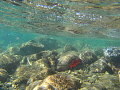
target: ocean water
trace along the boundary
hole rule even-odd
[[[6,48],[13,45],[19,45],[22,43],[35,38],[35,37],[39,37],[43,36],[57,39],[59,40],[60,39],[66,42],[67,43],[71,43],[75,45],[75,43],[80,41],[85,43],[91,46],[92,47],[107,47],[112,46],[119,47],[120,43],[120,24],[119,26],[120,20],[120,11],[119,13],[120,5],[120,0],[106,0],[108,1],[100,0],[84,0],[86,1],[80,0],[41,0],[11,0],[1,0],[0,3],[0,44],[1,48]]]
[[[0,90],[24,90],[27,86],[28,90],[33,90],[31,89],[34,85],[41,82],[32,83],[38,79],[43,80],[46,76],[48,69],[55,71],[57,74],[60,73],[56,66],[64,66],[68,68],[61,68],[66,71],[61,74],[68,74],[75,77],[81,81],[81,79],[83,84],[83,88],[90,88],[90,90],[100,88],[108,88],[104,90],[119,90],[120,82],[120,65],[118,60],[120,59],[120,0],[0,0],[0,57],[1,55],[0,62]],[[32,43],[32,45],[38,45],[39,47],[27,47],[28,43]],[[45,45],[45,50],[41,44],[39,46],[39,40]],[[72,51],[79,51],[77,52],[67,52],[68,49],[75,49]],[[54,80],[48,79],[48,85],[49,81],[53,83]],[[21,46],[25,43],[27,43],[25,48]],[[47,86],[54,88],[53,84]],[[38,42],[34,44],[35,40],[38,40]],[[47,87],[43,84],[42,88]],[[38,54],[38,48],[41,50]],[[74,54],[78,56],[74,58]],[[60,85],[58,84],[62,89],[61,82]],[[65,54],[63,57],[61,53]],[[93,61],[95,60],[100,61],[100,62]],[[101,85],[97,82],[100,81]],[[73,54],[73,57],[69,56]],[[86,62],[90,60],[90,63]],[[89,71],[90,75],[87,75]],[[43,68],[45,71],[42,72]],[[6,76],[3,74],[6,73]],[[57,85],[55,84],[56,89]],[[8,76],[6,72],[8,72]],[[68,83],[66,86],[70,84]]]

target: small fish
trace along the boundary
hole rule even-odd
[[[70,64],[70,69],[72,69],[72,68],[77,66],[81,61],[81,59],[75,59],[74,61],[73,59],[71,63],[73,64]]]

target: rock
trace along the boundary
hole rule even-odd
[[[78,90],[107,90],[104,85],[97,83],[99,84],[84,84],[84,87],[83,87]]]
[[[44,68],[51,68],[55,70],[56,68],[58,56],[58,53],[54,50],[52,51],[45,51],[41,52],[42,54],[42,58],[37,61],[36,60],[36,65],[38,63],[40,65]]]
[[[41,57],[42,59],[42,53],[39,53],[35,54],[24,56],[20,63],[20,64],[24,64],[25,66],[25,64],[32,65],[32,63],[40,59]]]
[[[100,57],[104,56],[104,53],[102,48],[96,48],[94,52],[96,55]]]
[[[54,50],[58,48],[59,46],[57,40],[52,38],[44,37],[39,37],[33,40],[44,45],[45,50]]]
[[[92,84],[90,88],[90,90],[107,90],[105,86],[103,84],[95,83],[97,84]]]
[[[77,51],[77,49],[73,46],[69,44],[66,44],[64,48],[63,52],[72,51]]]
[[[111,74],[115,73],[113,72],[111,67],[109,66],[108,65],[106,61],[105,62],[104,58],[102,58],[98,60],[93,63],[88,67],[90,72],[95,73],[105,73],[106,71]]]
[[[21,48],[20,46],[20,50],[19,54],[24,56],[33,54],[38,53],[44,50],[44,45],[40,43],[33,40],[31,40],[27,42],[22,44]]]
[[[118,47],[109,47],[106,49],[104,49],[104,55],[108,61],[118,63],[120,63],[120,48]]]
[[[78,54],[76,52],[72,51],[65,53],[64,54],[59,57],[61,58],[58,58],[57,69],[57,71],[63,71],[71,69],[70,68],[70,66],[73,60],[78,59],[79,59]]]
[[[87,77],[86,78],[82,78],[81,76],[82,81],[81,79],[82,83],[81,88],[78,90],[119,90],[120,86],[120,84],[118,76],[116,74],[102,73],[92,73],[91,75],[86,73],[87,74],[82,74],[83,77]]]
[[[19,52],[19,48],[15,47],[12,47],[8,48],[8,51],[10,55],[17,55]]]
[[[13,82],[16,86],[18,83],[18,85],[22,84],[26,84],[28,79],[29,79],[33,72],[34,74],[35,70],[34,71],[32,66],[29,66],[25,65],[27,66],[23,65],[25,66],[20,66],[17,68],[15,74],[14,72],[14,76],[17,78],[14,78]],[[38,68],[38,70],[42,70],[40,69]],[[35,67],[34,69],[36,69]]]
[[[0,69],[0,80],[1,82],[5,82],[9,76],[8,72],[4,69]]]
[[[50,75],[55,74],[55,71],[53,69],[49,68],[44,68],[41,66],[39,65],[41,64],[36,65],[38,64],[35,64],[31,65],[27,65],[29,66],[25,65],[19,66],[16,71],[14,75],[16,77],[18,77],[14,79],[13,82],[15,84],[21,85],[23,84],[27,85],[25,84],[30,83],[36,80],[41,80]]]
[[[26,65],[24,64],[30,65],[34,64],[38,65],[39,64],[41,66],[43,66],[43,68],[51,68],[55,69],[56,67],[56,62],[58,58],[58,53],[54,50],[52,51],[42,51],[39,53],[26,56],[24,56],[20,63]]]
[[[26,84],[29,78],[34,75],[34,77],[38,74],[39,74],[41,70],[42,72],[42,67],[39,65],[41,64],[37,65],[22,65],[17,68],[15,73],[14,74],[15,77],[18,77],[14,79],[16,80],[13,81],[14,84],[20,84],[18,85],[22,84]]]
[[[9,88],[5,87],[5,86],[1,81],[0,84],[0,90],[7,90]]]
[[[38,80],[36,81],[35,81],[28,85],[25,90],[33,90],[35,86],[40,85],[42,82],[42,80]]]
[[[119,90],[120,88],[120,83],[118,77],[119,76],[112,74],[114,75],[107,74],[103,74],[105,75],[102,75],[100,79],[98,81],[97,80],[95,84],[96,84],[105,85],[103,86],[107,89],[105,90]]]
[[[84,52],[82,52],[79,56],[80,59],[83,60],[84,64],[86,64],[91,65],[89,64],[96,62],[94,61],[98,60],[97,56],[92,52],[88,51]]]
[[[46,78],[48,76],[53,74],[57,74],[56,73],[53,69],[49,68],[46,68],[42,70],[39,72],[34,73],[36,74],[32,73],[31,74],[31,75],[27,82],[27,84],[29,84],[37,80],[42,80]]]
[[[6,70],[7,70],[8,73],[13,73],[13,72],[17,67],[18,66],[21,59],[21,56],[17,55],[11,55],[5,54],[1,54],[0,57],[0,68],[2,68]]]
[[[25,89],[28,90],[72,90],[70,89],[74,90],[78,90],[79,85],[78,85],[76,80],[72,79],[70,76],[62,74],[54,74],[56,75],[51,75],[45,78],[42,82],[43,83],[39,82],[41,83],[37,82],[36,87],[35,85],[35,81],[33,86],[35,86],[34,88],[32,87],[34,89],[29,89],[27,88],[31,86],[29,86]]]
[[[45,68],[47,69],[43,69],[40,74],[41,74],[42,79],[46,78],[48,76],[56,73],[53,69],[49,68]]]

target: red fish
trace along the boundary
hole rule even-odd
[[[70,69],[72,69],[72,68],[77,66],[81,61],[81,59],[75,59],[74,61],[73,59],[71,63],[73,64],[70,64]]]

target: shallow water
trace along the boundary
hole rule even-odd
[[[38,84],[43,88],[52,88],[51,90],[58,88],[60,88],[55,86],[59,86],[62,88],[70,85],[69,89],[75,89],[70,87],[73,85],[66,80],[70,80],[63,76],[63,74],[72,76],[79,81],[78,87],[73,86],[82,90],[91,90],[95,89],[114,90],[119,90],[120,82],[120,36],[120,0],[0,0],[0,61],[0,90],[26,90],[33,90],[32,88],[36,89],[37,86],[39,88]],[[58,79],[49,78],[49,74],[53,74],[53,78],[55,73],[58,74]],[[46,85],[44,83],[47,76],[48,77]],[[71,81],[73,77],[69,77]]]
[[[47,37],[51,37],[59,40],[60,39],[64,40],[67,43],[72,42],[75,46],[75,43],[81,41],[91,46],[92,47],[100,47],[119,46],[120,44],[120,24],[119,26],[120,20],[120,11],[119,13],[120,5],[120,0],[83,0],[53,0],[5,0],[1,0],[0,3],[0,30],[0,34],[1,46],[3,46],[7,47],[11,45],[22,43],[39,36],[45,35]]]

